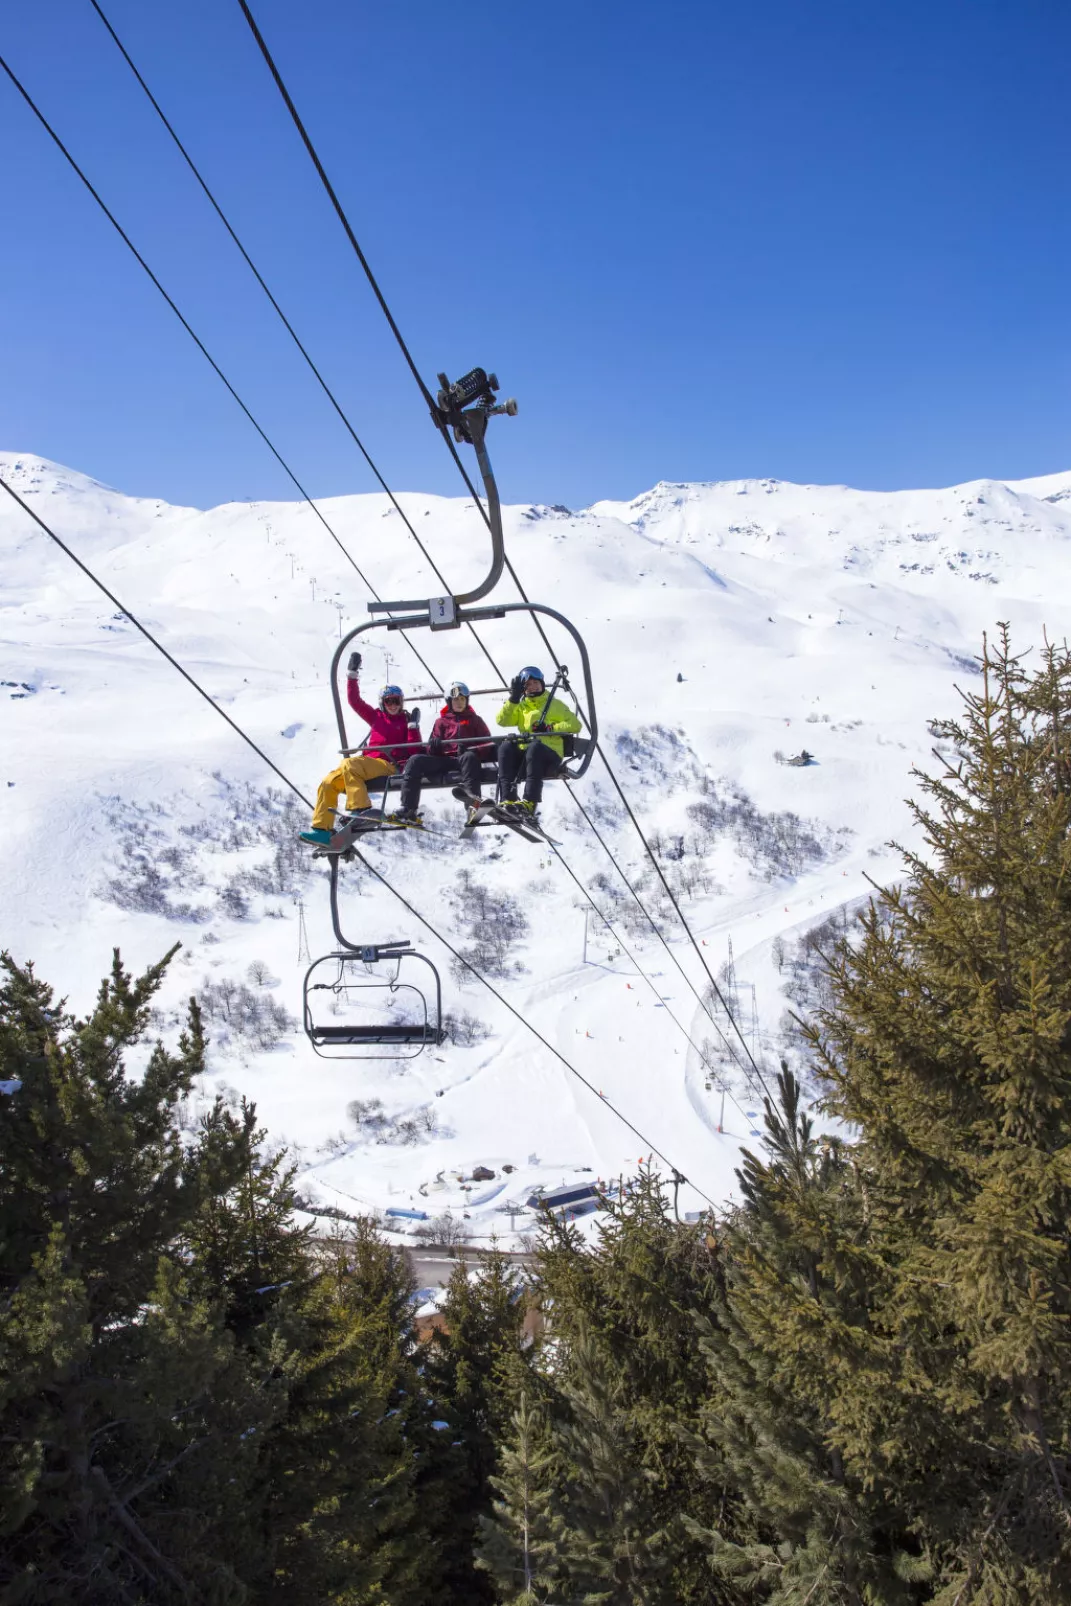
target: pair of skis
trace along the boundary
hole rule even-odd
[[[505,826],[534,845],[543,842],[555,847],[560,845],[545,832],[539,822],[527,815],[520,815],[492,800],[479,798],[460,785],[452,788],[452,795],[469,808],[469,817],[459,835],[467,841],[478,826],[496,824]],[[332,835],[330,842],[315,850],[314,857],[350,854],[355,846],[355,839],[382,830],[429,830],[422,820],[404,821],[389,818],[377,813],[373,815],[354,815]]]
[[[520,815],[492,800],[481,799],[460,786],[454,786],[451,794],[470,808],[470,815],[461,832],[461,838],[468,840],[476,828],[485,824],[499,824],[505,826],[532,843],[544,842],[554,846],[560,845],[545,832],[539,822],[527,814]]]
[[[330,842],[315,850],[314,856],[343,855],[352,851],[356,838],[382,830],[428,829],[418,820],[408,822],[390,819],[380,813],[369,815],[354,815],[333,833]]]

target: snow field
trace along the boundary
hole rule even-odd
[[[751,984],[756,990],[759,1048],[772,1066],[785,999],[770,944],[802,932],[898,869],[889,839],[910,840],[911,765],[934,766],[927,720],[954,712],[984,630],[1007,618],[1020,650],[1064,631],[1054,600],[1065,594],[1071,553],[1071,474],[892,494],[763,482],[660,486],[629,503],[598,502],[590,510],[506,509],[508,550],[531,596],[569,614],[589,644],[604,743],[668,875],[692,877],[684,908],[715,972],[733,947],[744,1034],[752,1041]],[[445,1010],[480,1016],[490,1034],[467,1048],[447,1045],[408,1064],[321,1061],[294,1029],[265,1049],[216,1020],[206,1099],[220,1086],[253,1097],[272,1135],[295,1146],[308,1198],[335,1206],[467,1211],[472,1232],[510,1234],[504,1205],[521,1202],[536,1185],[633,1172],[646,1150],[597,1095],[604,1093],[707,1194],[725,1198],[757,1103],[737,1074],[719,1134],[720,1095],[667,1009],[700,1045],[715,1035],[668,954],[649,930],[617,927],[659,989],[664,1008],[591,916],[585,966],[580,895],[550,851],[491,830],[459,843],[460,810],[448,794],[427,793],[427,820],[443,837],[380,836],[367,855],[456,947],[470,945],[456,900],[461,870],[519,904],[529,925],[494,985],[596,1088],[590,1093],[476,982],[455,980],[447,955],[371,876],[343,867],[343,929],[364,941],[410,937],[441,969]],[[0,512],[1,943],[86,1008],[117,944],[135,969],[182,942],[160,999],[165,1033],[191,991],[246,979],[250,960],[262,960],[273,983],[262,988],[292,1020],[300,1016],[299,902],[313,957],[333,949],[323,868],[299,858],[271,891],[269,823],[253,812],[230,844],[223,829],[246,782],[258,800],[277,779],[7,498]],[[126,496],[35,456],[6,453],[0,471],[310,797],[338,749],[326,673],[340,633],[366,618],[364,590],[308,507],[293,503],[233,504],[204,512]],[[385,496],[361,494],[318,504],[382,596],[438,590]],[[486,531],[464,502],[412,494],[400,500],[458,589],[483,571]],[[617,876],[559,786],[548,786],[543,817],[572,868],[606,908]],[[664,902],[597,761],[577,790],[652,909]],[[167,874],[170,905],[189,903],[194,917],[117,904],[106,888],[139,851]],[[490,687],[496,676],[469,636],[422,634],[415,641],[440,677]],[[403,640],[379,631],[365,651],[365,688],[395,678],[412,694],[434,690]],[[377,1141],[347,1118],[352,1099],[378,1098],[392,1120],[430,1111],[433,1130],[416,1143]],[[546,655],[532,626],[513,617],[480,630],[505,675]],[[823,850],[786,868],[783,829],[770,821],[791,810]],[[673,920],[663,926],[675,954],[701,992],[707,981]],[[688,809],[706,797],[717,823],[705,832]],[[804,769],[775,762],[805,746],[818,762]],[[496,1170],[495,1184],[462,1185],[477,1163]],[[725,812],[734,786],[752,812]],[[475,699],[492,725],[500,696]],[[423,703],[425,731],[439,705]],[[702,1202],[683,1188],[682,1210]]]

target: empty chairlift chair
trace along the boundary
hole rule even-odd
[[[340,1059],[409,1059],[444,1041],[440,980],[435,966],[423,955],[413,951],[407,940],[332,953],[314,961],[306,974],[303,992],[304,1031],[320,1057]],[[412,970],[413,961],[426,968],[423,973]],[[402,974],[405,967],[411,968],[408,980]]]

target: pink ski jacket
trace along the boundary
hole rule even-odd
[[[403,765],[407,758],[422,750],[418,729],[409,725],[404,709],[394,716],[365,702],[360,695],[358,678],[350,675],[347,679],[347,695],[349,706],[371,727],[365,750],[375,750],[376,754],[399,766]]]

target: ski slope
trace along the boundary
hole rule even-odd
[[[170,1034],[191,992],[216,998],[210,1070],[188,1117],[218,1092],[254,1097],[267,1128],[300,1158],[302,1192],[318,1206],[464,1212],[474,1236],[522,1231],[531,1216],[508,1214],[536,1186],[633,1172],[649,1152],[605,1103],[608,1098],[707,1195],[725,1199],[759,1104],[722,1050],[713,1084],[694,1046],[717,1036],[560,786],[547,787],[543,820],[655,984],[655,994],[592,915],[587,927],[578,889],[550,851],[491,830],[461,844],[459,806],[445,793],[425,794],[430,835],[380,834],[366,851],[404,896],[455,944],[470,945],[457,895],[466,871],[495,896],[515,898],[528,924],[495,983],[523,1017],[513,1018],[470,978],[459,984],[442,949],[370,875],[344,868],[344,928],[358,941],[412,938],[441,969],[446,1009],[479,1017],[489,1035],[406,1063],[320,1061],[299,1031],[302,914],[312,957],[332,949],[324,868],[296,856],[284,874],[269,869],[284,820],[265,794],[276,778],[7,497],[0,506],[1,943],[86,1009],[115,946],[138,969],[181,942],[161,997],[160,1031]],[[785,998],[772,952],[898,869],[889,839],[910,840],[911,765],[933,765],[927,720],[953,713],[984,631],[1006,618],[1021,650],[1064,633],[1061,602],[1071,577],[1071,472],[1027,481],[892,493],[760,481],[660,485],[629,503],[602,501],[585,510],[513,506],[505,512],[508,551],[531,597],[568,613],[589,644],[604,743],[716,972],[733,950],[740,1027],[757,1057],[774,1064]],[[127,496],[32,454],[0,453],[0,472],[310,797],[338,749],[326,673],[339,634],[365,619],[365,591],[307,505],[238,502],[205,511]],[[317,504],[382,596],[434,594],[439,588],[385,496],[356,494]],[[399,500],[459,592],[486,570],[486,528],[464,501],[411,494]],[[644,856],[596,761],[577,791],[652,909],[663,905]],[[415,641],[443,682],[499,683],[470,636],[419,634]],[[365,690],[396,679],[413,695],[434,690],[402,639],[379,633],[365,650]],[[276,1006],[279,1040],[263,1048],[228,1021],[219,997],[240,983]],[[481,630],[505,676],[546,656],[533,627],[510,616]],[[706,980],[670,914],[663,933],[697,988]],[[525,1028],[528,1019],[594,1086],[587,1090]],[[379,1121],[355,1127],[346,1111],[352,1100],[380,1100]],[[777,762],[806,746],[817,762],[803,769]],[[497,1173],[489,1184],[463,1183],[477,1164]],[[500,696],[473,700],[491,724]],[[722,1132],[718,1076],[729,1082]],[[684,1187],[681,1210],[702,1202]],[[706,823],[687,809],[706,799]],[[423,704],[426,731],[439,704]]]

